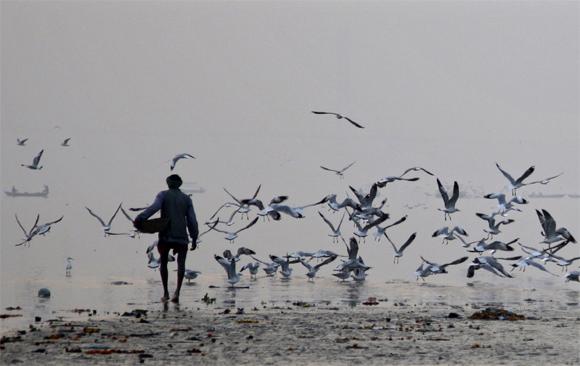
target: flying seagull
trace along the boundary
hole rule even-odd
[[[337,113],[332,112],[312,111],[312,113],[320,115],[333,115],[338,119],[345,119],[356,127],[361,129],[364,128],[363,126],[357,123],[351,119],[347,117]]]
[[[390,183],[401,180],[402,181],[415,181],[419,180],[419,177],[407,178],[404,177],[406,174],[412,171],[422,171],[431,176],[435,175],[434,174],[427,170],[423,168],[419,167],[412,167],[404,171],[400,176],[387,176],[381,179],[377,182],[378,187],[382,188],[384,187],[389,183]]]
[[[69,142],[71,138],[66,138],[61,144],[61,146],[66,147],[70,146],[69,143]]]
[[[27,142],[28,138],[25,138],[21,139],[17,138],[17,145],[20,146],[25,146],[26,142]]]
[[[459,189],[457,181],[454,182],[453,191],[451,198],[450,199],[447,192],[441,183],[439,179],[437,179],[438,188],[444,203],[445,208],[437,210],[444,212],[445,221],[448,216],[451,221],[451,214],[455,212],[459,211],[459,209],[455,208],[456,203],[459,197]]]
[[[257,217],[244,227],[232,232],[219,229],[217,229],[214,225],[213,230],[226,234],[225,239],[229,241],[231,243],[238,237],[238,233],[249,228],[255,224],[258,220],[258,217]],[[210,225],[209,223],[208,226]]]
[[[336,173],[339,177],[343,178],[343,175],[345,171],[355,164],[355,162],[352,162],[345,167],[340,170],[336,170],[332,169],[322,166],[319,167],[323,169],[323,170],[330,171]]]
[[[110,234],[111,226],[112,222],[121,208],[121,204],[119,204],[119,205],[113,215],[112,215],[107,223],[103,222],[105,221],[97,215],[90,209],[87,207],[85,207],[89,213],[90,214],[97,219],[102,226],[103,232],[104,230],[104,235],[105,237]]]
[[[515,179],[507,172],[501,168],[499,164],[496,161],[496,166],[504,176],[509,182],[509,187],[512,191],[512,195],[515,196],[518,189],[524,186],[535,184],[547,184],[551,180],[556,178],[562,175],[563,173],[541,180],[531,182],[527,183],[524,183],[524,180],[528,177],[534,172],[535,168],[534,166],[529,167],[519,178]]]
[[[336,228],[319,210],[318,212],[319,214],[323,220],[330,228],[332,232],[332,233],[327,235],[333,238],[333,242],[338,242],[338,239],[341,235],[340,228],[341,226],[346,213],[343,213],[342,217],[339,223]]]
[[[541,243],[550,245],[554,243],[559,242],[563,240],[568,240],[569,242],[576,243],[576,239],[572,235],[565,227],[557,228],[555,220],[547,210],[542,209],[542,211],[536,210],[537,215],[541,224],[543,230],[540,234],[545,238]]]
[[[15,218],[19,226],[23,232],[25,237],[21,243],[15,244],[15,246],[19,246],[30,242],[37,234],[36,232],[35,234],[35,229],[37,226],[39,219],[39,215],[37,215],[35,222],[31,229],[28,231],[26,231],[18,218],[16,214],[15,213]]]
[[[398,263],[401,256],[402,258],[403,254],[403,253],[406,248],[415,240],[417,233],[415,232],[409,237],[405,243],[401,245],[399,249],[394,244],[386,233],[384,234],[392,246],[394,250],[394,254],[393,263]]]
[[[42,169],[43,166],[39,166],[40,160],[42,156],[44,150],[41,150],[34,158],[32,164],[33,165],[29,165],[21,164],[21,166],[26,167],[33,170],[38,170]]]
[[[180,159],[194,159],[196,158],[192,155],[187,153],[181,153],[183,154],[179,154],[173,157],[170,168],[171,172],[174,169],[177,163]]]

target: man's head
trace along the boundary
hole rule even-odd
[[[179,175],[175,174],[174,174],[172,175],[171,175],[166,178],[166,182],[169,188],[171,189],[175,189],[179,188],[182,184],[183,183],[182,180]]]

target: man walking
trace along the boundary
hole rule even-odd
[[[186,226],[192,241],[191,251],[197,248],[198,227],[194,210],[191,198],[178,189],[182,184],[182,180],[177,174],[167,177],[166,181],[169,189],[158,193],[153,204],[136,217],[134,225],[138,228],[141,223],[146,220],[161,209],[161,218],[168,219],[168,223],[159,233],[158,249],[160,256],[160,272],[163,286],[164,294],[161,300],[165,302],[169,300],[168,283],[168,271],[167,267],[169,251],[172,249],[177,253],[177,286],[171,301],[175,303],[179,302],[180,291],[184,277],[187,252],[188,239]]]

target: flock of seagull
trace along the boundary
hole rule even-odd
[[[419,174],[435,177],[433,173],[421,167],[411,167],[398,176],[386,176],[372,183],[370,190],[366,191],[349,186],[354,198],[347,195],[341,201],[334,192],[313,203],[301,205],[288,203],[289,197],[284,195],[276,196],[267,201],[258,198],[261,184],[250,198],[238,198],[224,188],[225,194],[230,198],[218,207],[205,224],[208,228],[199,234],[197,242],[201,243],[202,237],[213,231],[223,234],[226,241],[234,243],[242,232],[255,226],[260,219],[279,221],[286,216],[292,219],[302,219],[306,217],[306,209],[324,205],[334,213],[343,213],[335,224],[319,210],[318,215],[329,229],[328,235],[334,243],[344,243],[346,255],[329,250],[319,250],[315,252],[299,251],[282,255],[269,254],[268,259],[259,258],[253,250],[241,246],[234,255],[230,250],[225,250],[221,256],[215,253],[214,258],[225,270],[228,284],[233,287],[240,281],[243,272],[248,271],[254,279],[261,268],[267,276],[279,275],[287,279],[292,276],[293,266],[299,263],[305,268],[308,280],[313,281],[322,267],[338,261],[332,275],[341,280],[364,281],[371,267],[365,264],[359,249],[359,243],[364,242],[372,229],[375,242],[384,236],[393,249],[393,263],[398,264],[408,247],[415,241],[418,233],[412,233],[403,243],[395,243],[388,235],[389,230],[407,220],[407,215],[390,222],[391,216],[383,210],[387,200],[377,201],[379,190],[396,182],[414,182],[420,179]],[[501,192],[486,194],[483,198],[498,201],[497,210],[490,213],[475,213],[486,225],[484,238],[474,241],[467,242],[467,230],[452,223],[452,215],[458,211],[459,185],[455,180],[451,191],[447,191],[438,177],[436,181],[443,205],[436,210],[443,212],[444,221],[451,224],[434,231],[432,237],[442,237],[443,244],[458,240],[466,251],[477,254],[467,266],[467,278],[473,278],[478,270],[482,269],[504,278],[511,278],[515,268],[524,271],[530,266],[556,277],[547,267],[550,262],[566,271],[580,257],[566,258],[556,254],[571,243],[576,245],[576,239],[565,226],[558,228],[552,215],[546,209],[536,210],[541,227],[541,239],[538,243],[547,246],[539,249],[519,243],[519,238],[506,242],[493,238],[516,220],[506,217],[512,212],[522,212],[519,207],[530,203],[527,199],[517,195],[517,191],[526,186],[537,184],[547,184],[562,174],[539,180],[527,182],[528,178],[536,169],[532,166],[516,179],[496,163],[497,170],[507,179],[512,198]],[[112,232],[112,225],[119,212],[132,224],[134,219],[120,203],[107,221],[86,206],[87,213],[98,221],[105,236],[124,235],[134,238],[139,236],[139,231],[132,229],[122,232]],[[469,256],[465,255],[448,263],[439,264],[420,256],[420,264],[415,273],[417,280],[440,274],[446,274],[449,267],[457,266],[468,261]],[[29,244],[35,236],[48,234],[52,226],[60,222],[63,217],[39,225],[39,215],[30,230],[26,230],[16,215],[16,220],[25,237],[17,245]],[[159,259],[155,257],[156,241],[146,249],[148,268],[159,268]],[[344,119],[357,128],[365,128],[351,119],[334,112],[312,111],[319,115],[332,115],[339,119]],[[30,165],[20,164],[31,170],[42,170],[40,163],[44,150],[40,150]],[[180,153],[171,159],[170,170],[174,170],[178,161],[195,158],[192,154]],[[341,178],[355,161],[340,169],[332,169],[321,165],[322,170],[332,172]],[[353,224],[352,234],[347,242],[343,236],[345,217]],[[564,274],[565,281],[579,281],[580,271],[574,270]],[[506,257],[496,256],[496,252],[513,252],[519,247],[523,254]],[[185,275],[188,281],[197,278],[202,272],[187,269]],[[236,216],[247,221],[237,228],[233,228]],[[236,269],[241,258],[250,258],[249,262]],[[71,263],[73,259],[68,257],[66,272],[70,276]],[[17,145],[24,146],[28,139],[17,139]],[[129,211],[141,211],[147,207],[131,207]],[[510,262],[511,271],[506,270],[502,263]],[[69,146],[69,137],[60,146]],[[257,214],[250,221],[250,215],[254,210]],[[174,261],[174,257],[170,255],[169,260]]]

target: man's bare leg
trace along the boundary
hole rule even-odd
[[[183,246],[185,247],[179,249],[177,259],[177,267],[178,265],[177,274],[177,286],[173,297],[171,300],[172,302],[177,303],[179,302],[180,290],[183,282],[185,270],[185,266],[187,253],[187,246]]]
[[[158,245],[158,249],[160,256],[160,272],[163,288],[164,294],[160,301],[164,302],[169,301],[168,282],[168,272],[167,265],[168,261],[169,247],[165,245],[161,244],[162,245]]]

